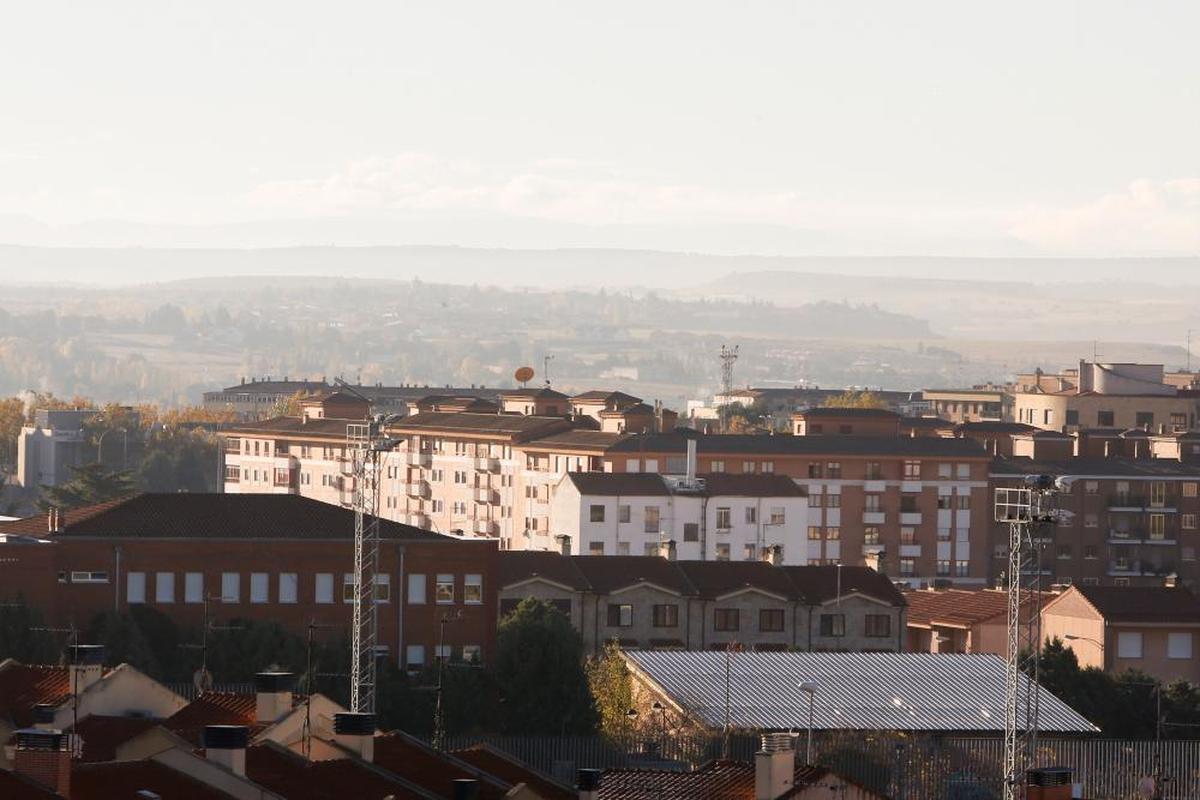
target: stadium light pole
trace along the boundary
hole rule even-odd
[[[816,682],[808,680],[799,683],[798,688],[803,692],[807,693],[809,702],[808,715],[806,745],[806,765],[812,766],[813,762],[812,756],[814,713],[815,696],[818,686]]]

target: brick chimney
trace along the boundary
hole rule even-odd
[[[1047,767],[1029,770],[1026,774],[1026,800],[1071,800],[1073,793],[1072,779],[1073,769],[1062,767]]]
[[[293,709],[293,694],[292,690],[294,677],[291,672],[260,672],[255,675],[256,693],[256,721],[260,723],[274,723]]]
[[[68,648],[70,660],[69,669],[69,691],[73,694],[82,694],[103,677],[104,646],[100,645],[73,645]]]
[[[762,735],[762,747],[755,755],[755,800],[776,800],[792,790],[795,776],[795,738],[789,733],[774,733]]]
[[[677,560],[677,544],[673,538],[662,543],[661,548],[661,555],[669,561],[673,561]]]
[[[459,778],[454,780],[452,796],[453,800],[478,800],[480,793],[479,780],[470,778]]]
[[[16,745],[13,761],[13,771],[32,780],[64,797],[70,797],[70,781],[71,759],[67,736],[57,729],[45,729],[32,728],[16,731]]]
[[[598,769],[580,769],[577,774],[577,782],[578,796],[579,800],[599,800],[601,783],[602,771]]]
[[[246,750],[248,742],[248,727],[243,725],[209,725],[204,728],[203,742],[207,759],[223,766],[239,777],[245,777]]]
[[[334,714],[334,741],[354,752],[364,761],[372,762],[374,753],[375,719],[374,714],[357,712],[344,712]]]

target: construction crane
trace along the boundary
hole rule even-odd
[[[1023,774],[1035,765],[1039,728],[1039,696],[1038,679],[1041,632],[1041,564],[1040,553],[1045,541],[1044,532],[1058,523],[1061,513],[1057,505],[1058,492],[1069,488],[1071,478],[1043,475],[1029,475],[1020,487],[995,489],[995,521],[1009,525],[1008,563],[1004,578],[1007,605],[1005,707],[1005,734],[1003,762],[1003,800],[1019,800],[1023,795]],[[1032,603],[1022,620],[1022,606]]]

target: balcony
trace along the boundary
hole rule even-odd
[[[227,454],[241,454],[241,440],[234,438],[224,438],[223,447],[223,452]]]
[[[429,525],[429,519],[428,515],[422,512],[409,512],[404,517],[404,522],[409,525],[420,528],[428,529]]]
[[[407,466],[419,468],[429,468],[432,460],[432,454],[427,452],[411,451],[407,453],[406,462]]]
[[[868,525],[880,525],[886,523],[886,512],[882,511],[865,511],[863,514],[863,524]]]
[[[476,487],[474,490],[474,498],[477,503],[488,504],[499,504],[500,500],[499,491],[487,487]]]
[[[921,511],[901,511],[900,516],[900,525],[910,526],[921,525],[922,517]]]
[[[473,524],[473,529],[476,534],[490,536],[496,536],[499,532],[499,526],[497,522],[493,520],[488,520],[475,520]]]
[[[1111,511],[1142,511],[1147,505],[1145,496],[1141,495],[1123,494],[1109,495],[1107,508]]]
[[[877,556],[885,552],[885,546],[879,543],[869,544],[870,543],[862,545],[862,554],[864,557],[873,556]]]
[[[431,492],[429,483],[424,480],[418,480],[405,483],[405,492],[409,497],[420,498],[428,498]]]
[[[1127,559],[1118,559],[1109,562],[1107,572],[1109,576],[1123,577],[1128,576],[1154,576],[1158,577],[1165,576],[1175,571],[1175,567],[1170,564],[1157,564],[1150,561],[1146,561]]]
[[[899,556],[903,558],[915,558],[921,556],[922,546],[919,544],[901,544],[899,547]]]
[[[1142,529],[1134,530],[1111,530],[1107,541],[1108,545],[1131,545],[1174,546],[1177,542],[1174,536],[1165,532],[1160,535],[1154,535]]]
[[[276,468],[273,472],[273,486],[279,488],[285,487],[290,488],[295,488],[298,484],[298,471],[293,469],[286,469]]]
[[[886,481],[882,479],[868,477],[863,486],[864,493],[883,493],[886,489]]]
[[[474,467],[476,471],[485,472],[498,472],[500,467],[499,458],[487,457],[476,457],[474,460]]]

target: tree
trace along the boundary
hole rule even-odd
[[[102,465],[94,463],[71,468],[73,474],[71,479],[64,483],[54,487],[45,487],[37,504],[41,510],[46,511],[52,508],[63,510],[104,502],[128,496],[134,493],[134,486],[128,473],[108,470]]]
[[[303,391],[299,391],[286,398],[281,399],[275,403],[271,411],[271,417],[288,416],[300,417],[302,412],[300,403],[309,395]]]
[[[236,619],[231,621],[226,630],[214,630],[209,633],[208,667],[217,683],[250,682],[258,672],[270,669],[281,669],[299,674],[304,671],[307,661],[307,648],[304,638],[287,630],[277,623],[254,620]]]
[[[44,664],[57,662],[60,652],[51,633],[41,629],[45,624],[39,611],[26,605],[23,597],[18,595],[14,600],[0,603],[0,662],[9,657],[26,664]]]
[[[103,645],[105,649],[105,661],[110,665],[127,663],[153,678],[162,679],[166,678],[163,668],[155,654],[149,640],[131,614],[109,611],[97,616],[86,629],[83,639],[89,643]]]
[[[501,725],[505,732],[550,735],[585,734],[595,730],[596,713],[592,704],[583,663],[583,641],[565,615],[550,604],[528,597],[499,625],[495,677],[504,694],[505,709]]]
[[[621,654],[619,646],[614,643],[609,643],[599,658],[589,658],[587,665],[588,685],[599,720],[600,731],[611,737],[618,737],[624,734],[628,726],[627,712],[633,705],[632,684],[629,670]]]
[[[8,474],[15,468],[17,457],[17,442],[25,422],[25,411],[24,402],[18,397],[0,398],[0,475]]]
[[[825,399],[822,403],[822,407],[842,408],[886,409],[888,404],[876,394],[870,391],[862,391],[846,390],[840,394]]]
[[[174,428],[154,430],[147,442],[144,456],[137,468],[137,483],[144,492],[211,492],[219,490],[217,471],[219,462],[218,442],[215,436],[202,430]]]

